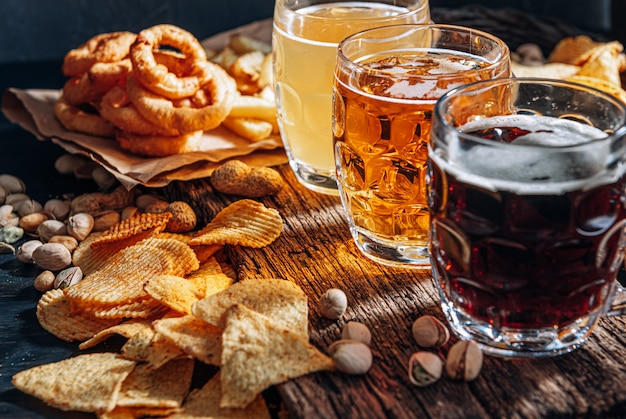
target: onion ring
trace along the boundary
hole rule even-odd
[[[116,127],[130,133],[142,135],[152,135],[175,136],[180,135],[179,130],[165,128],[158,125],[154,124],[143,117],[136,109],[130,100],[126,90],[125,86],[115,86],[106,93],[100,101],[99,110],[102,117]]]
[[[91,113],[76,106],[69,104],[62,95],[55,103],[54,108],[54,113],[57,118],[63,127],[68,130],[104,137],[113,137],[115,133],[115,129],[111,124],[106,121],[97,113]]]
[[[153,93],[144,87],[135,79],[134,74],[129,75],[127,82],[127,90],[132,102],[140,113],[151,122],[158,125],[179,130],[181,133],[200,130],[206,131],[215,128],[221,124],[229,114],[238,93],[235,80],[223,69],[219,65],[206,61],[201,65],[206,66],[206,72],[212,76],[209,81],[202,85],[194,97],[206,97],[201,106],[194,107],[193,100],[189,100],[191,106],[178,106],[173,101]]]
[[[116,139],[121,148],[135,154],[151,157],[165,157],[182,153],[201,151],[200,145],[200,141],[202,137],[202,131],[197,131],[184,134],[177,136],[160,136],[148,135],[144,136],[122,131],[118,131],[116,135]]]
[[[89,70],[94,63],[101,62],[109,63],[119,61],[128,56],[130,47],[135,40],[136,34],[129,32],[121,31],[96,35],[78,47],[69,51],[65,56],[62,67],[62,71],[65,76],[72,77],[76,77],[81,76]]]
[[[124,60],[112,63],[96,63],[85,73],[79,77],[73,77],[66,82],[63,88],[63,95],[66,101],[73,105],[77,105],[96,102],[100,100],[104,94],[112,88],[118,85],[125,84],[127,76],[131,70],[131,64],[129,58]]]
[[[209,75],[204,72],[205,68],[196,64],[207,61],[206,52],[197,39],[190,33],[173,25],[162,24],[140,31],[130,49],[130,57],[133,65],[133,69],[140,83],[153,92],[171,99],[178,99],[193,95],[207,79]],[[153,51],[158,49],[162,46],[169,46],[180,50],[191,67],[190,75],[179,76],[170,70],[166,65],[160,64],[156,61]]]

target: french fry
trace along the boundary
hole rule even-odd
[[[275,102],[260,97],[247,95],[239,95],[237,98],[229,115],[230,117],[251,118],[261,119],[267,121],[274,121],[276,118],[276,106]]]
[[[233,117],[229,116],[222,123],[225,127],[237,134],[251,141],[259,141],[268,138],[274,131],[274,125],[270,122],[262,120],[242,117]]]

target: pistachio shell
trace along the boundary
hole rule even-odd
[[[54,236],[67,234],[67,228],[66,224],[61,221],[53,219],[49,219],[42,222],[37,228],[37,233],[40,239],[45,242],[49,241],[50,238]]]
[[[43,244],[40,240],[28,240],[18,247],[16,255],[17,260],[24,263],[30,264],[35,263],[33,259],[32,254],[35,249]]]
[[[54,166],[57,171],[62,174],[67,175],[73,175],[77,168],[83,165],[89,161],[82,156],[70,154],[64,154],[56,159]]]
[[[23,228],[27,233],[36,233],[37,230],[41,223],[45,222],[44,221],[52,219],[52,214],[45,212],[40,212],[36,213],[33,213],[19,218],[19,226]]]
[[[48,240],[48,243],[58,243],[64,245],[70,252],[74,252],[75,251],[79,244],[76,238],[73,237],[69,235],[55,235]]]
[[[13,254],[15,253],[15,249],[13,245],[2,241],[0,241],[0,254]]]
[[[119,222],[121,218],[120,213],[116,211],[108,211],[94,216],[94,222],[93,231],[104,231],[108,229]]]
[[[4,204],[5,202],[6,196],[8,195],[8,191],[4,187],[0,185],[0,205]]]
[[[65,220],[69,214],[70,210],[70,206],[68,202],[60,199],[51,199],[46,201],[44,205],[44,210],[53,214],[56,219],[61,220]]]
[[[471,340],[469,341],[458,341],[451,347],[447,357],[446,368],[446,373],[452,378],[458,380],[470,381],[475,379],[478,375],[482,367],[483,361],[483,355],[481,350],[477,343]]]
[[[68,267],[71,263],[72,257],[70,252],[66,247],[61,244],[55,243],[45,243],[34,249],[32,256],[35,263],[43,269],[54,271],[59,271]]]
[[[17,208],[17,212],[19,216],[24,216],[36,212],[42,212],[43,208],[42,204],[35,200],[31,199],[27,199],[20,202],[19,206]]]
[[[21,179],[13,175],[7,174],[0,174],[0,184],[9,194],[16,193],[24,193],[26,189],[25,184]]]
[[[373,361],[373,357],[369,346],[360,341],[352,340],[343,340],[343,339],[333,343],[329,348],[329,351],[336,367],[340,371],[344,373],[353,375],[364,374],[370,369]]]
[[[0,205],[0,227],[3,227],[7,225],[13,225],[15,219],[17,219],[19,223],[19,218],[14,212],[14,207],[8,204]]]
[[[362,323],[357,322],[353,321],[348,321],[345,325],[342,331],[342,339],[353,340],[361,341],[367,345],[371,344],[371,333],[368,327]]]
[[[0,231],[0,240],[6,243],[12,244],[18,241],[22,238],[24,234],[24,230],[20,227],[16,226],[4,226]]]
[[[440,357],[430,352],[421,351],[415,353],[410,357],[408,371],[409,381],[413,384],[422,387],[432,384],[441,378],[443,370],[443,362]]]
[[[80,267],[74,266],[61,270],[56,276],[53,284],[53,288],[58,289],[64,289],[75,284],[79,282],[83,279],[83,273]]]
[[[94,218],[90,214],[84,213],[77,213],[72,216],[68,219],[67,230],[68,234],[74,237],[80,241],[84,240],[91,232],[95,223]]]
[[[122,210],[121,215],[121,220],[125,220],[133,217],[134,216],[139,214],[140,212],[139,208],[134,206],[127,206]]]
[[[12,205],[14,209],[17,209],[21,204],[23,202],[31,198],[27,195],[23,193],[11,193],[5,197],[5,204]]]
[[[320,310],[322,314],[326,317],[330,319],[337,319],[341,317],[345,312],[347,308],[347,299],[346,295],[341,289],[331,288],[325,292],[321,299],[320,304]]]
[[[448,342],[450,335],[448,328],[434,316],[424,315],[415,320],[412,325],[412,333],[416,342],[420,347],[427,348],[435,348],[443,346]]]
[[[52,289],[54,284],[55,278],[54,273],[49,270],[44,270],[36,277],[34,281],[34,285],[35,289],[41,292],[46,292]]]

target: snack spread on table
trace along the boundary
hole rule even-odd
[[[278,193],[283,185],[281,176],[271,168],[255,169],[234,160],[215,170],[212,181],[215,190],[244,197],[220,211],[207,225],[198,227],[193,209],[183,202],[167,202],[154,195],[139,195],[119,187],[112,192],[81,195],[70,202],[57,200],[39,208],[27,200],[9,201],[9,195],[25,195],[19,180],[0,174],[3,221],[2,251],[14,251],[19,261],[36,264],[43,270],[33,285],[43,293],[35,311],[41,327],[60,339],[78,344],[85,351],[116,335],[127,339],[119,352],[85,352],[68,359],[18,372],[11,381],[17,388],[59,409],[93,412],[102,418],[156,416],[176,418],[218,415],[226,417],[270,417],[261,393],[268,387],[311,372],[337,370],[349,374],[365,374],[371,366],[370,332],[348,322],[341,339],[330,347],[328,356],[308,342],[308,298],[296,283],[276,278],[238,280],[233,267],[228,264],[224,246],[268,247],[279,237],[283,224],[279,212],[251,199]],[[193,35],[173,25],[158,25],[137,33],[119,32],[97,35],[66,55],[62,71],[69,78],[55,107],[55,116],[68,129],[116,139],[122,148],[141,155],[162,156],[194,150],[194,140],[201,133],[221,125],[254,142],[277,132],[275,103],[272,91],[269,46],[249,38],[235,36],[223,51],[205,51]],[[565,38],[546,60],[533,46],[521,46],[513,66],[516,76],[540,76],[572,80],[604,90],[626,102],[619,75],[626,65],[621,43],[597,43],[585,37]],[[408,363],[411,383],[422,386],[434,383],[442,376],[443,362],[419,351]],[[450,378],[473,380],[482,366],[482,353],[462,348],[445,364]],[[449,330],[425,317],[415,321],[412,335],[423,348],[437,347],[448,341]],[[343,315],[347,303],[342,290],[332,289],[324,295],[322,313],[331,320]],[[200,388],[190,388],[195,361],[220,367]],[[22,236],[8,240],[9,223],[37,237],[22,244],[16,251],[10,246]],[[457,374],[464,365],[473,365],[472,373]],[[19,211],[23,204],[34,208]]]
[[[277,133],[276,108],[271,82],[271,57],[269,45],[243,36],[237,36],[221,51],[206,51],[192,34],[174,25],[162,24],[145,29],[136,34],[128,32],[116,32],[97,35],[65,55],[62,71],[68,78],[54,107],[55,116],[66,129],[104,137],[115,138],[123,149],[138,155],[160,157],[199,150],[197,144],[202,133],[222,125],[236,134],[251,141],[259,141]]]

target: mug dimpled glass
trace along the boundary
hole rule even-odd
[[[431,20],[428,0],[331,1],[309,0],[277,0],[275,5],[273,37],[274,71],[279,127],[290,165],[300,182],[309,189],[326,194],[337,195],[331,129],[331,95],[337,44],[348,35],[372,27],[403,23],[425,23]]]
[[[431,141],[429,145],[428,200],[432,215],[431,239],[432,271],[439,290],[443,308],[452,328],[460,338],[476,340],[487,353],[504,356],[525,357],[553,356],[574,350],[585,341],[602,315],[611,310],[616,290],[621,291],[616,279],[623,262],[626,189],[626,110],[621,102],[611,96],[585,86],[556,80],[532,79],[502,79],[475,83],[449,91],[435,106]]]
[[[434,104],[443,93],[454,87],[479,80],[510,76],[509,49],[503,41],[487,33],[459,26],[429,24],[425,25],[397,25],[367,30],[348,37],[338,48],[333,97],[333,132],[338,185],[352,235],[357,246],[366,257],[386,265],[430,269],[428,242],[430,218],[426,200],[425,176],[427,147]]]

